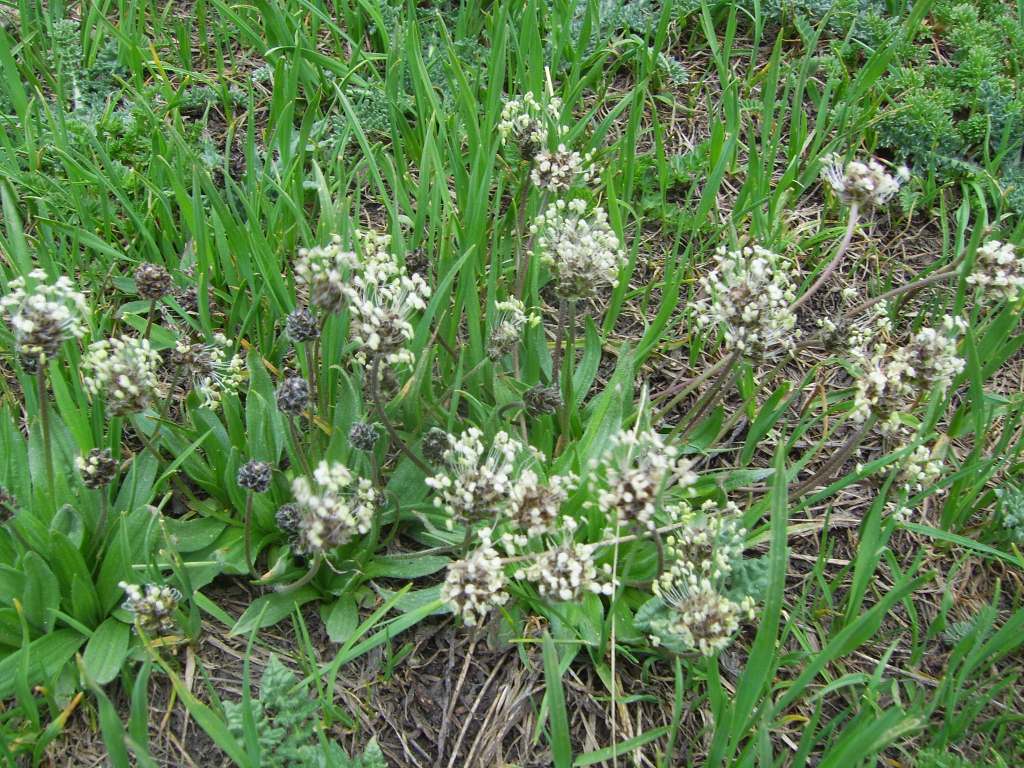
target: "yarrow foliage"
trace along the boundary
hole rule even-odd
[[[699,280],[707,295],[697,303],[698,321],[702,326],[720,327],[727,349],[749,357],[761,357],[793,349],[799,334],[795,331],[796,315],[790,308],[796,297],[794,271],[782,256],[756,245],[750,245],[730,252],[722,245],[715,254],[716,267]]]
[[[1003,488],[997,489],[996,494],[999,501],[996,510],[996,519],[1009,539],[1018,545],[1024,545],[1024,492],[1019,488],[1012,485],[1008,485]]]
[[[70,278],[62,276],[51,284],[46,282],[48,278],[44,270],[32,270],[27,278],[19,277],[9,281],[10,292],[0,300],[8,324],[13,331],[17,351],[22,358],[38,366],[56,355],[64,341],[74,338],[80,338],[86,333],[89,310],[83,294],[74,289]]]

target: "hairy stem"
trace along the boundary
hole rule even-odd
[[[380,394],[380,367],[381,359],[380,355],[375,355],[371,364],[370,381],[370,395],[378,417],[384,426],[391,440],[399,450],[409,458],[417,468],[427,475],[432,475],[433,471],[420,457],[416,455],[400,436],[387,415]]]
[[[52,501],[56,504],[55,478],[53,460],[50,423],[49,418],[48,393],[46,379],[46,364],[41,359],[39,371],[36,375],[37,389],[37,395],[44,454],[44,463],[49,493]]]
[[[708,368],[698,376],[688,380],[683,380],[651,397],[652,403],[658,401],[675,393],[675,395],[669,403],[664,406],[663,411],[668,411],[675,407],[678,403],[703,383],[718,373],[721,369],[729,364],[730,357],[720,359],[717,363]]]
[[[795,312],[801,307],[821,288],[828,282],[839,267],[849,246],[859,218],[859,208],[857,203],[853,202],[850,206],[847,227],[843,238],[832,259],[809,289],[792,304],[791,310]]]
[[[465,524],[465,532],[461,548],[461,552],[464,557],[468,556],[471,547],[474,530],[471,523],[467,520]]]
[[[876,417],[871,415],[850,438],[810,477],[794,486],[790,493],[792,497],[796,497],[829,480],[837,468],[841,466],[868,434],[874,425]]]
[[[530,265],[530,261],[533,244],[533,233],[528,236],[518,255],[515,297],[521,299],[525,290],[525,284]],[[527,175],[524,180],[521,190],[522,206],[520,210],[517,228],[521,239],[526,233],[525,217],[527,208],[526,192],[529,186],[529,176]],[[547,191],[543,191],[539,204],[539,210],[543,211],[547,201]]]
[[[497,418],[499,421],[504,419],[511,413],[525,408],[525,403],[521,401],[515,401],[513,402],[507,403],[499,408],[497,412]]]
[[[276,593],[285,594],[293,592],[306,585],[312,581],[318,573],[323,562],[323,554],[318,552],[314,557],[307,572],[301,577],[295,581],[291,583],[274,587]]]
[[[903,295],[910,294],[931,285],[956,277],[958,272],[954,269],[935,272],[928,276],[919,280],[896,287],[876,297],[866,300],[843,314],[844,318],[852,318],[862,313],[876,304]]]
[[[574,398],[572,377],[575,359],[576,315],[576,299],[569,299],[565,304],[567,305],[566,330],[566,349],[563,364],[563,373],[561,385],[562,393],[562,434],[565,440],[569,439],[571,428],[571,411]]]
[[[148,341],[152,329],[157,303],[157,299],[152,299],[150,302],[149,309],[147,315],[147,322],[143,334],[143,339]]]
[[[694,407],[702,409],[697,413],[697,418],[703,415],[702,403],[708,401],[710,396],[712,396],[725,385],[725,379],[731,375],[740,356],[738,352],[733,352],[699,377],[662,407],[653,417],[653,423],[657,423],[664,419],[671,411],[686,396],[690,394],[702,383],[715,376],[715,380],[710,389],[701,395]]]
[[[312,474],[311,467],[307,458],[305,450],[302,443],[301,436],[295,424],[295,416],[287,415],[286,420],[294,446],[295,452],[298,458],[304,474],[308,477],[312,478]]]
[[[565,300],[560,300],[557,322],[555,332],[555,343],[553,353],[551,383],[555,386],[560,386],[560,382],[564,336],[567,319],[567,304]]]
[[[247,491],[245,514],[244,517],[244,548],[246,564],[250,572],[255,573],[255,567],[252,553],[253,551],[253,527],[252,520],[253,514],[254,494],[252,490]]]
[[[311,342],[307,341],[303,345],[305,349],[307,366],[309,371],[309,378],[311,397],[312,403],[318,403],[318,383],[316,358],[318,351],[318,339]]]
[[[652,539],[655,545],[657,553],[657,572],[659,575],[665,572],[665,553],[664,546],[661,535],[657,529],[653,529],[651,532]]]
[[[100,499],[100,515],[95,529],[96,545],[96,551],[98,552],[105,537],[109,512],[109,504],[107,496],[107,488],[103,487],[99,489]]]
[[[461,375],[461,381],[465,381],[469,379],[487,364],[492,361],[486,356],[467,371]],[[455,390],[454,382],[446,388],[446,389],[438,399],[439,402],[448,402]]]
[[[737,378],[740,368],[735,364],[738,360],[738,355],[734,352],[734,364],[724,369],[709,389],[704,395],[702,399],[695,407],[678,437],[679,441],[685,439],[701,420],[718,402],[721,397]]]

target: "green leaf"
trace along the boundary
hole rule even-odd
[[[366,577],[371,578],[385,577],[389,578],[412,579],[429,575],[438,572],[447,566],[451,560],[447,557],[435,555],[420,555],[418,556],[381,556],[374,559],[366,568]]]
[[[56,513],[50,524],[51,530],[59,532],[67,537],[76,548],[81,546],[84,536],[85,527],[81,517],[77,510],[69,504],[65,504]]]
[[[167,519],[163,522],[176,550],[180,553],[192,553],[203,549],[213,544],[226,528],[228,524],[214,518],[206,517],[201,517],[188,520],[174,519]]]
[[[651,729],[629,739],[619,742],[614,745],[581,755],[572,762],[573,768],[582,768],[611,760],[614,757],[624,758],[631,752],[645,745],[662,738],[668,734],[670,730],[669,725]]]
[[[424,589],[395,592],[385,589],[378,590],[387,600],[394,599],[394,608],[405,613],[416,611],[430,605],[439,604],[431,615],[443,614],[448,610],[447,606],[440,601],[441,584],[437,584]]]
[[[685,447],[685,452],[702,452],[712,445],[721,429],[725,413],[724,408],[720,406],[714,408],[710,414],[701,421],[699,425],[689,438]]]
[[[88,686],[96,697],[99,705],[99,714],[100,726],[110,765],[113,768],[130,768],[130,759],[126,743],[126,735],[124,726],[113,705],[102,689],[101,684],[92,677],[87,663],[83,657],[79,662],[81,673]]]
[[[324,604],[321,609],[321,616],[329,637],[332,642],[340,644],[347,642],[357,628],[359,621],[358,609],[355,601],[350,595],[343,595],[330,604]]]
[[[788,520],[788,491],[784,449],[780,447],[775,453],[774,474],[769,501],[771,541],[768,557],[768,581],[764,608],[760,611],[757,633],[741,678],[737,686],[732,711],[729,755],[733,754],[742,739],[753,725],[755,708],[760,700],[766,700],[765,688],[773,677],[778,664],[776,648],[786,584],[786,571],[788,560],[787,526]],[[717,731],[714,742],[720,742]]]
[[[101,615],[98,597],[92,580],[76,574],[72,577],[71,588],[71,600],[73,615],[80,621],[89,626],[94,626],[99,622]]]
[[[94,631],[87,644],[83,656],[83,664],[90,677],[99,685],[105,685],[117,676],[128,653],[130,634],[129,626],[111,616]]]
[[[5,91],[19,118],[24,119],[28,104],[28,99],[12,50],[14,42],[4,29],[0,27],[0,70],[3,74],[3,83],[5,87]]]
[[[289,615],[296,608],[319,597],[318,591],[309,585],[295,592],[287,593],[274,593],[263,596],[251,603],[232,628],[229,634],[236,635],[247,634],[255,630],[274,625]]]
[[[24,557],[22,565],[25,575],[25,584],[22,596],[24,612],[27,622],[45,634],[53,628],[56,612],[60,606],[60,584],[56,577],[40,556],[30,550]]]
[[[0,699],[5,699],[13,695],[17,677],[27,656],[28,684],[35,684],[47,681],[58,674],[66,663],[70,660],[85,641],[85,637],[76,631],[69,629],[58,629],[32,642],[0,661]]]
[[[560,667],[556,648],[549,633],[545,632],[543,640],[543,661],[546,689],[545,700],[547,704],[552,756],[555,768],[569,768],[573,765],[572,749],[564,691],[562,684]]]
[[[633,385],[633,372],[632,352],[624,345],[620,351],[617,366],[605,390],[597,397],[594,408],[587,413],[588,425],[578,447],[580,459],[584,463],[596,453],[604,449],[609,436],[621,428],[623,415],[627,404],[632,399]]]

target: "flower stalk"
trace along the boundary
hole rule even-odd
[[[395,446],[419,469],[427,475],[433,474],[433,470],[409,447],[401,437],[388,417],[381,397],[380,386],[380,373],[381,355],[377,354],[372,358],[370,377],[370,396],[377,415]]]
[[[287,584],[277,586],[273,589],[279,594],[288,594],[294,592],[310,583],[318,574],[325,558],[321,552],[316,552],[306,573],[295,581]]]
[[[244,531],[244,552],[246,565],[250,573],[255,573],[255,567],[253,557],[253,527],[252,523],[254,499],[254,493],[250,488],[246,495],[246,504],[243,523]]]
[[[561,387],[562,391],[561,428],[563,441],[568,441],[571,429],[571,411],[574,400],[573,385],[573,366],[575,359],[576,322],[576,300],[571,298],[562,302],[566,309],[566,347],[563,365]]]
[[[663,420],[678,404],[685,397],[690,394],[701,384],[714,377],[712,385],[698,400],[694,407],[693,414],[687,421],[685,429],[680,438],[685,437],[691,429],[715,402],[720,391],[729,385],[737,374],[736,365],[740,358],[740,352],[734,352],[707,370],[676,395],[655,414],[653,421],[657,423]],[[675,430],[682,429],[678,425]]]
[[[810,288],[792,304],[791,309],[794,312],[804,306],[816,292],[829,282],[842,263],[851,242],[859,217],[859,206],[858,202],[851,202],[849,209],[847,227],[844,235],[833,257]]]
[[[36,375],[37,389],[37,394],[44,453],[44,463],[49,493],[52,500],[56,501],[55,478],[53,462],[51,431],[49,419],[48,392],[46,380],[46,367],[44,361],[40,361],[40,368]]]
[[[851,435],[840,447],[812,476],[796,484],[789,493],[794,497],[799,496],[812,489],[817,485],[827,482],[861,443],[870,432],[877,420],[877,416],[871,415],[861,424],[859,429]]]

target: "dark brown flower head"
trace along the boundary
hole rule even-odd
[[[562,400],[559,388],[554,386],[548,387],[537,385],[526,391],[523,396],[523,401],[528,414],[535,417],[555,413],[561,406]]]
[[[424,248],[420,247],[411,250],[406,254],[405,259],[406,269],[409,274],[418,274],[425,278],[429,278],[430,274],[430,261]]]
[[[290,535],[295,535],[298,531],[300,519],[300,510],[298,505],[294,503],[288,503],[280,506],[276,513],[275,518],[278,528],[283,532]]]
[[[276,400],[278,408],[285,414],[294,415],[301,414],[308,404],[310,397],[310,387],[306,379],[298,376],[293,376],[284,380],[278,387],[276,391]]]
[[[351,427],[349,433],[349,442],[355,448],[362,451],[368,452],[373,450],[379,437],[379,434],[376,426],[370,423],[360,422],[356,422]]]
[[[163,266],[147,262],[143,262],[135,271],[134,277],[137,294],[142,298],[154,301],[162,298],[171,292],[173,288],[172,278],[169,273]]]
[[[20,364],[24,372],[29,375],[34,375],[38,373],[40,369],[41,357],[37,355],[29,354],[22,354],[18,356]]]
[[[0,523],[9,521],[16,514],[18,507],[18,501],[10,492],[7,488],[0,486]]]
[[[320,334],[320,328],[316,317],[308,308],[301,307],[292,311],[286,318],[285,329],[287,335],[293,343],[301,343],[317,339]]]
[[[518,148],[521,156],[524,160],[531,161],[540,153],[543,148],[543,144],[538,138],[544,130],[543,126],[538,121],[533,120],[527,128],[523,130],[518,142]]]
[[[104,487],[112,481],[118,472],[119,464],[108,449],[92,449],[85,456],[81,456],[76,459],[76,465],[86,488],[95,489]]]
[[[198,291],[197,286],[191,285],[179,289],[175,291],[174,296],[177,302],[186,313],[193,314],[197,314],[199,310]]]
[[[437,465],[441,465],[445,463],[445,453],[451,448],[452,444],[451,436],[446,432],[438,428],[431,428],[424,437],[422,442],[421,449],[423,456],[431,463]]]
[[[257,493],[263,493],[269,489],[272,477],[272,468],[268,463],[254,460],[241,465],[237,474],[237,481],[239,486]]]
[[[184,387],[185,391],[194,390],[207,407],[216,408],[225,395],[236,393],[244,377],[245,360],[241,354],[229,355],[230,342],[222,333],[214,334],[211,344],[181,340],[174,349],[166,353],[166,360],[169,370],[165,375],[172,381]]]

